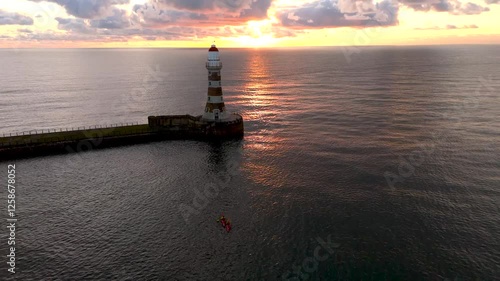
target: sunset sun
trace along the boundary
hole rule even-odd
[[[274,45],[277,41],[272,31],[272,20],[263,20],[259,21],[251,21],[247,22],[245,29],[247,34],[237,37],[235,41],[243,47],[263,47],[270,46]]]

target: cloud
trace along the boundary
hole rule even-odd
[[[479,5],[474,3],[468,2],[464,4],[457,0],[401,0],[400,2],[405,5],[417,11],[427,11],[448,12],[452,14],[459,15],[473,15],[482,13],[491,10],[487,7],[483,7]],[[500,0],[486,0],[489,1],[500,1]]]
[[[91,34],[93,31],[90,27],[87,20],[81,19],[65,18],[61,18],[57,17],[56,20],[58,23],[58,27],[61,31],[62,30],[70,31],[74,33]]]
[[[151,22],[154,24],[165,24],[176,22],[184,19],[201,20],[206,21],[213,19],[212,24],[223,25],[227,23],[235,24],[243,22],[243,20],[267,18],[267,12],[271,6],[272,0],[151,0],[141,5],[135,5],[133,10],[144,18],[145,23]],[[185,21],[182,23],[191,24],[196,24],[196,22],[190,22]]]
[[[177,9],[195,11],[213,11],[218,9],[231,12],[240,12],[241,10],[250,8],[253,0],[161,0],[157,1],[154,1],[154,3],[158,3],[160,5],[168,7],[172,7]]]
[[[125,29],[131,26],[129,18],[126,11],[118,9],[113,10],[113,15],[100,19],[91,20],[78,18],[56,18],[58,24],[58,28],[62,30],[70,31],[74,33],[78,33],[89,34],[94,33],[98,29]]]
[[[448,5],[446,1],[447,0],[400,0],[400,3],[413,9],[417,11],[429,11],[433,9],[437,11],[448,11]]]
[[[251,3],[250,8],[246,9],[243,9],[240,13],[240,17],[243,18],[266,18],[267,16],[267,12],[271,5],[272,0],[255,0],[255,1]]]
[[[42,32],[32,33],[18,33],[16,40],[31,41],[74,41],[97,42],[104,42],[108,41],[115,42],[126,42],[133,37],[141,37],[147,40],[180,40],[193,37],[193,34],[202,34],[209,37],[210,33],[216,30],[178,27],[170,27],[159,29],[130,28],[124,29],[109,29],[92,27],[92,23],[88,20],[84,19],[66,19],[58,18],[59,28],[68,31],[67,33]]]
[[[470,3],[462,4],[458,5],[454,13],[459,14],[472,15],[481,14],[482,12],[486,12],[491,10],[487,7],[483,7],[479,5],[472,3],[468,2]]]
[[[29,17],[19,14],[15,13],[11,13],[0,10],[0,25],[33,25],[33,19]]]
[[[112,14],[114,15],[103,18],[104,19],[93,20],[90,22],[90,26],[98,28],[115,29],[120,29],[127,28],[131,25],[130,23],[130,19],[126,11],[118,9],[114,9]]]
[[[208,20],[208,16],[202,13],[193,12],[168,9],[162,9],[154,5],[147,4],[147,3],[143,5],[135,5],[133,9],[134,13],[132,17],[134,24],[136,24],[147,27],[162,26],[177,24],[182,20],[187,21],[191,21],[194,25],[201,21]]]
[[[443,27],[433,26],[435,27],[420,28],[416,28],[416,30],[445,30],[462,29],[474,29],[479,28],[476,24],[468,25],[459,26],[455,25],[449,24]]]
[[[69,41],[73,40],[78,41],[113,41],[120,42],[127,41],[133,37],[141,37],[148,41],[157,40],[193,40],[196,38],[201,38],[217,36],[232,36],[234,31],[233,27],[188,26],[168,25],[161,28],[130,22],[124,11],[119,10],[115,10],[113,16],[95,20],[76,18],[56,18],[59,29],[67,31],[65,34],[58,35],[62,41]],[[42,38],[47,37],[47,40],[52,40],[55,34],[45,33],[38,36],[24,36],[23,39],[30,39],[43,40]],[[195,13],[176,11],[176,13],[191,15],[195,15]],[[246,32],[243,28],[242,32]]]
[[[338,7],[340,12],[343,13],[356,13],[360,14],[368,12],[373,12],[375,11],[375,7],[372,1],[372,0],[353,1],[351,0],[339,0],[338,3]]]
[[[32,0],[30,1],[39,2],[44,1],[53,2],[58,4],[66,9],[67,13],[76,17],[81,18],[91,19],[103,15],[111,9],[114,5],[127,4],[131,1],[129,0]]]
[[[208,37],[260,37],[272,34],[275,38],[292,37],[309,29],[324,28],[347,27],[361,28],[379,26],[393,26],[398,24],[398,14],[400,5],[407,6],[417,11],[431,11],[444,12],[456,15],[478,15],[490,9],[466,0],[320,0],[295,1],[302,4],[287,4],[283,7],[273,6],[273,0],[157,0],[137,1],[145,4],[125,5],[135,1],[125,0],[28,0],[35,2],[45,1],[55,3],[49,6],[64,8],[69,16],[65,18],[57,17],[58,28],[67,32],[18,31],[18,36],[23,39],[42,40],[54,40],[59,36],[61,40],[112,41],[126,41],[131,38],[141,37],[148,41],[159,40],[196,40]],[[268,18],[267,13],[272,6],[279,21],[256,26],[246,23],[251,20]],[[29,24],[33,24],[33,19],[12,13],[7,17],[0,12],[0,22],[14,22],[15,16],[24,18]],[[477,28],[477,26],[456,26],[451,24],[443,27],[434,27],[429,29],[454,29]],[[500,0],[484,0],[488,3],[498,3]]]
[[[281,21],[282,25],[292,27],[309,27],[313,28],[334,27],[358,27],[381,26],[387,26],[396,25],[398,22],[397,18],[398,6],[396,2],[385,0],[376,4],[370,1],[343,0],[338,2],[331,0],[323,0],[307,4],[301,7],[290,9],[280,13],[279,17]]]
[[[284,28],[278,27],[274,27],[273,29],[274,37],[276,38],[295,37],[301,34],[305,33],[305,31],[297,30],[292,30]]]
[[[20,33],[33,33],[33,31],[29,29],[18,29],[17,31]]]
[[[480,28],[476,25],[466,25],[459,27],[455,25],[448,25],[447,24],[446,29],[473,29]]]

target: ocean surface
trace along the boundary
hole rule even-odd
[[[1,280],[463,280],[500,280],[500,46],[376,47],[285,49],[226,49],[221,46],[223,90],[227,109],[244,115],[245,139],[221,143],[171,141],[6,162],[0,160],[2,182],[7,183],[7,164],[16,164],[16,275],[7,273],[7,228],[1,227]],[[186,114],[201,115],[206,98],[207,74],[205,67],[207,49],[132,49],[0,50],[0,134],[125,123],[146,123],[149,115]],[[232,221],[233,230],[227,234],[216,221],[221,212]],[[2,225],[6,225],[6,187],[0,191]]]

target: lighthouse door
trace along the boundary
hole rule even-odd
[[[219,119],[219,110],[217,109],[215,110],[214,111],[214,117],[215,121],[218,121]]]

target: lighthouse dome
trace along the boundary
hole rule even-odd
[[[215,45],[214,43],[209,50],[208,55],[208,60],[209,62],[214,61],[220,61],[219,55],[219,51]],[[218,66],[221,64],[219,63],[217,66]],[[214,66],[216,65],[211,65]]]
[[[217,49],[215,44],[212,44],[210,50],[209,48],[209,52],[217,52],[220,50]]]

